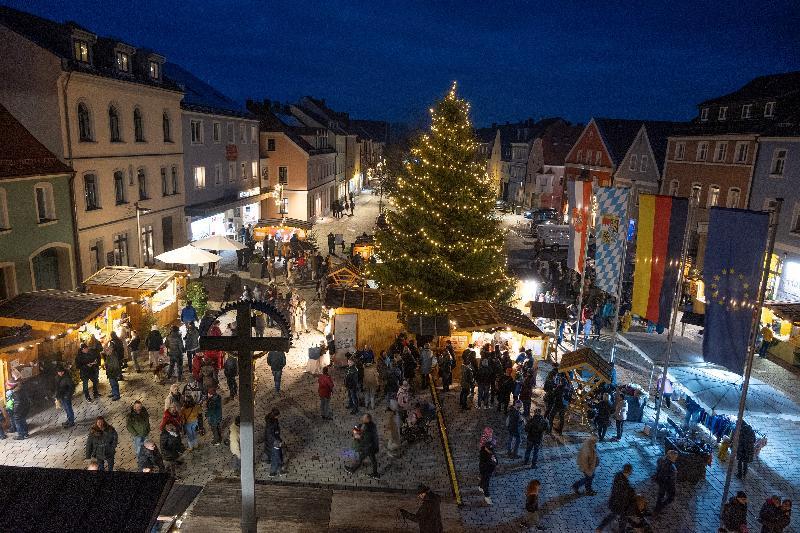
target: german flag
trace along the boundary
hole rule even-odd
[[[679,269],[689,206],[688,199],[657,195],[640,195],[633,294],[632,301],[632,313],[665,327],[669,320]]]

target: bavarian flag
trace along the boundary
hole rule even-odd
[[[660,325],[667,327],[673,302],[679,270],[689,206],[688,199],[669,196],[641,194],[639,198],[639,210],[632,305],[632,313]]]
[[[623,252],[623,246],[626,236],[628,223],[627,216],[627,209],[630,189],[617,187],[600,187],[596,191],[597,212],[595,228],[595,286],[608,294],[616,294],[618,285],[620,270],[624,261]]]
[[[736,373],[743,373],[764,264],[769,227],[769,213],[715,207],[710,209],[707,242],[704,258],[703,273],[706,303],[703,342],[703,355],[706,362],[717,363]]]
[[[568,181],[568,197],[570,232],[570,244],[568,250],[567,267],[581,274],[585,266],[587,241],[590,224],[592,197],[592,181],[576,179]]]

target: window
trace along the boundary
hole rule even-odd
[[[127,73],[130,70],[129,65],[129,56],[127,53],[120,51],[116,51],[116,64],[119,71]]]
[[[727,116],[727,106],[723,106],[719,108],[718,117],[718,121],[722,121],[726,120]]]
[[[95,174],[88,174],[84,176],[84,188],[86,209],[87,211],[100,209],[97,178]]]
[[[89,46],[88,42],[81,40],[74,40],[74,58],[78,61],[85,63],[89,63]]]
[[[232,143],[235,141],[234,136],[234,127],[233,123],[228,123],[227,126],[227,131],[228,143]]]
[[[256,125],[251,125],[250,128],[250,138],[251,144],[253,144],[257,143],[258,139],[257,130]]]
[[[583,152],[582,150],[578,150],[577,155],[577,161],[580,162],[582,161],[583,157]]]
[[[774,115],[775,103],[776,102],[772,101],[771,102],[767,102],[765,105],[764,114],[765,117],[773,117]]]
[[[84,103],[79,103],[77,109],[79,132],[79,140],[83,142],[88,142],[93,141],[93,134],[90,116],[88,108]]]
[[[787,149],[776,149],[773,153],[770,175],[773,177],[783,177],[784,174],[785,162],[787,155]]]
[[[15,265],[8,263],[0,266],[0,301],[9,299],[16,295]]]
[[[213,142],[216,143],[220,143],[221,141],[221,124],[218,122],[214,122],[212,126],[212,134]]]
[[[153,231],[153,225],[146,225],[141,227],[141,238],[142,260],[145,265],[152,264],[154,260]]]
[[[202,144],[203,140],[202,129],[202,121],[198,120],[190,120],[191,142],[193,144]]]
[[[677,160],[683,160],[685,157],[685,143],[683,142],[678,142],[675,144],[674,159]]]
[[[167,171],[166,167],[161,167],[160,171],[161,183],[162,196],[168,196],[169,194],[168,182],[167,175]]]
[[[728,142],[719,142],[716,147],[715,162],[725,162],[727,154],[727,150]]]
[[[282,167],[279,167],[278,178],[278,183],[281,185],[287,185],[288,183],[288,167],[284,166],[280,166]]]
[[[118,110],[114,106],[110,106],[108,112],[109,116],[109,120],[110,138],[111,142],[121,142],[122,140],[120,130],[120,123]]]
[[[242,180],[246,179],[247,177],[247,171],[246,164],[245,162],[241,162],[240,166],[241,168],[241,172],[240,176]]]
[[[738,142],[736,146],[736,163],[747,163],[749,148],[749,142]]]
[[[160,80],[160,64],[156,61],[149,61],[148,66],[148,72],[151,79],[156,80]]]
[[[222,185],[222,168],[221,164],[216,164],[214,168],[214,186],[218,186]]]
[[[95,272],[102,268],[104,265],[103,258],[104,260],[104,248],[102,239],[97,239],[89,248],[90,252],[90,256],[91,270]]]
[[[275,151],[276,147],[275,143],[275,139],[268,139],[267,142],[267,151]]]
[[[128,203],[126,201],[126,192],[124,178],[124,171],[115,171],[114,174],[114,178],[115,200],[117,205]]]
[[[792,219],[791,232],[795,234],[800,234],[800,202],[796,203],[793,210]]]
[[[752,109],[752,104],[746,104],[742,106],[741,117],[741,118],[746,119],[751,117]]]
[[[672,180],[670,183],[668,194],[673,197],[677,196],[679,188],[679,181],[677,180]]]
[[[114,257],[115,265],[121,266],[122,265],[129,265],[128,252],[128,240],[127,233],[113,235]]]
[[[596,151],[595,158],[595,163],[598,167],[601,163],[601,153],[600,151]]]
[[[706,161],[707,159],[709,143],[704,141],[698,143],[697,152],[697,161]]]
[[[288,198],[281,198],[280,203],[280,214],[284,214],[282,215],[288,214]]]
[[[258,163],[257,161],[253,161],[252,163],[251,161],[251,178],[255,179],[256,178],[258,177]]]
[[[228,179],[229,183],[230,183],[234,182],[235,178],[235,163],[233,162],[229,162],[228,167]]]
[[[194,166],[193,169],[193,175],[195,187],[198,189],[202,189],[205,188],[205,166]]]
[[[246,129],[244,124],[240,124],[239,127],[239,131],[240,133],[239,137],[240,143],[245,143],[247,142],[246,137]]]
[[[696,202],[694,203],[699,203],[700,197],[701,199],[702,186],[698,183],[693,183],[692,185],[692,189],[691,198]]]
[[[177,166],[171,166],[171,184],[172,194],[175,195],[179,193],[178,178],[178,170]]]
[[[720,187],[716,185],[710,185],[707,201],[707,207],[713,207],[718,205],[720,192]]]
[[[138,196],[140,201],[146,200],[149,198],[147,192],[147,186],[145,170],[142,167],[137,170]]]
[[[8,209],[7,204],[7,198],[6,194],[5,189],[0,188],[0,231],[9,230],[11,227],[9,221]]]
[[[40,183],[35,185],[34,189],[37,212],[37,223],[43,223],[56,220],[54,198],[52,185],[49,183]]]
[[[637,156],[635,155],[631,155],[629,163],[629,170],[636,170],[638,163]]]
[[[709,108],[702,108],[701,110],[700,117],[701,121],[706,121],[708,120]]]
[[[730,188],[727,195],[726,207],[731,208],[739,208],[740,195],[741,193],[739,188]]]
[[[171,133],[171,124],[169,114],[165,111],[162,115],[162,119],[163,141],[166,142],[172,142]]]
[[[140,108],[135,108],[133,115],[134,126],[135,140],[137,142],[145,142],[144,129],[142,116]]]
[[[645,171],[647,170],[648,166],[648,156],[646,155],[642,155],[640,161],[640,171],[644,172]]]

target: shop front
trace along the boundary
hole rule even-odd
[[[244,191],[239,191],[236,197],[228,197],[212,201],[185,207],[185,211],[187,218],[188,232],[190,241],[198,240],[213,235],[223,235],[229,238],[237,239],[243,226],[254,226],[258,223],[261,213],[261,200],[267,197],[269,193],[261,193],[257,187]]]

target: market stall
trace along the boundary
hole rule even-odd
[[[52,369],[53,363],[60,361],[71,364],[78,350],[79,344],[91,336],[98,338],[109,334],[118,324],[132,298],[53,290],[46,290],[20,294],[0,304],[0,327],[3,331],[0,346],[0,377],[5,394],[5,382],[11,378],[29,380],[31,385],[29,391],[35,391],[40,384],[38,378],[41,369]],[[52,388],[48,385],[43,388],[44,393],[50,394]]]
[[[765,348],[769,354],[793,365],[800,365],[800,302],[776,301],[767,301],[762,309],[761,318],[762,341],[766,338],[767,344]]]
[[[150,325],[155,324],[162,328],[169,326],[178,318],[179,312],[178,298],[184,294],[188,275],[184,272],[122,266],[109,266],[98,271],[84,282],[89,293],[129,297],[134,300],[127,307],[132,326],[139,332],[143,326],[146,331]]]
[[[574,399],[570,406],[572,410],[578,413],[583,420],[588,409],[589,401],[597,395],[605,385],[610,385],[612,382],[613,366],[588,346],[578,350],[566,353],[562,357],[559,367],[559,371],[565,373],[571,383],[575,393]]]
[[[353,247],[353,257],[359,255],[364,261],[368,261],[374,252],[375,244],[374,236],[364,233],[355,239]]]

